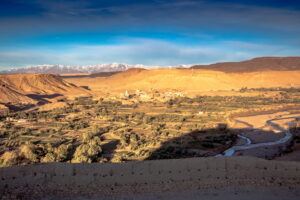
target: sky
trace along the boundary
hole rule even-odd
[[[122,63],[167,66],[185,64],[205,64],[228,61],[238,61],[265,56],[300,56],[300,0],[294,0],[225,0],[123,0],[0,0],[0,69],[6,69],[31,65],[48,64],[79,65],[92,65],[117,62]]]

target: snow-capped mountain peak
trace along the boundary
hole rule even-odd
[[[23,68],[15,68],[8,70],[3,71],[0,73],[10,73],[14,74],[21,73],[53,73],[57,74],[70,73],[88,73],[93,74],[91,73],[109,72],[124,71],[131,68],[142,68],[147,69],[168,68],[183,68],[183,65],[177,66],[167,66],[163,67],[159,66],[148,66],[140,64],[132,65],[120,63],[112,63],[110,64],[88,65],[83,66],[79,66],[57,65],[50,65],[46,64],[31,66],[27,66]]]

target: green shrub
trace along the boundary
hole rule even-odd
[[[101,142],[99,137],[93,137],[95,138],[86,141],[82,144],[77,147],[73,156],[72,163],[77,163],[86,162],[90,163],[92,162],[96,162],[99,155],[101,154],[102,150],[100,145],[100,141]]]
[[[0,160],[0,167],[4,167],[11,166],[19,164],[20,160],[18,153],[15,151],[9,151],[5,152],[5,153],[1,155]]]

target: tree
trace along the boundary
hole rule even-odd
[[[101,154],[102,150],[100,145],[100,141],[101,142],[99,137],[93,137],[95,138],[86,141],[82,144],[77,147],[73,156],[72,163],[76,163],[87,162],[89,163],[97,161],[98,156]]]
[[[31,144],[25,144],[18,148],[17,150],[6,152],[0,157],[0,166],[9,166],[21,164],[25,164],[37,162],[39,161],[38,156],[35,151],[35,146]]]
[[[49,143],[45,145],[44,150],[45,151],[47,152],[45,156],[40,160],[43,162],[61,162],[66,161],[68,156],[69,152],[70,145],[68,144],[62,144],[56,148],[53,148],[51,144],[49,144]]]
[[[57,158],[56,159],[56,154],[52,152],[50,152],[46,154],[45,157],[43,157],[41,161],[44,162],[56,162]]]
[[[120,137],[120,143],[123,147],[124,146],[128,145],[129,141],[128,135],[124,134],[123,133]]]
[[[38,162],[39,160],[38,161],[38,156],[35,152],[35,148],[34,145],[30,144],[24,144],[26,145],[22,145],[19,149],[20,153],[20,155],[23,157],[31,163],[34,162]]]
[[[56,157],[56,161],[61,162],[66,160],[68,156],[70,145],[64,144],[60,145],[56,150],[55,148]]]
[[[85,142],[86,142],[92,139],[93,135],[92,133],[88,132],[84,132],[82,135],[82,141]]]
[[[5,152],[0,158],[0,166],[3,167],[11,166],[16,165],[18,164],[20,159],[19,160],[19,156],[16,151],[7,151],[9,152]]]

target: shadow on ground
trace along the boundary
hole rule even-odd
[[[120,142],[119,140],[112,140],[107,143],[102,145],[101,144],[102,152],[102,157],[109,159],[112,159],[114,156],[115,151]]]
[[[166,159],[174,159],[196,157],[205,157],[214,156],[218,154],[222,154],[226,150],[235,145],[242,145],[246,144],[246,141],[241,141],[243,139],[238,139],[237,135],[243,132],[260,132],[258,133],[267,137],[270,136],[270,131],[266,131],[259,129],[228,129],[226,124],[220,124],[218,128],[214,128],[201,130],[196,130],[186,134],[182,134],[181,136],[168,140],[162,144],[160,148],[157,149],[150,153],[146,160]],[[256,154],[251,148],[250,152],[250,156],[254,156],[267,159],[271,159],[275,156],[278,156],[287,151],[291,147],[291,143],[290,145],[284,145],[287,147],[259,147],[264,151]],[[237,155],[245,155],[249,156],[249,154],[245,154],[241,151],[242,152],[237,152]]]
[[[56,93],[55,94],[47,95],[30,94],[26,95],[26,96],[38,101],[38,105],[44,105],[48,103],[52,103],[49,101],[45,99],[53,99],[57,97],[63,96],[63,95]]]

